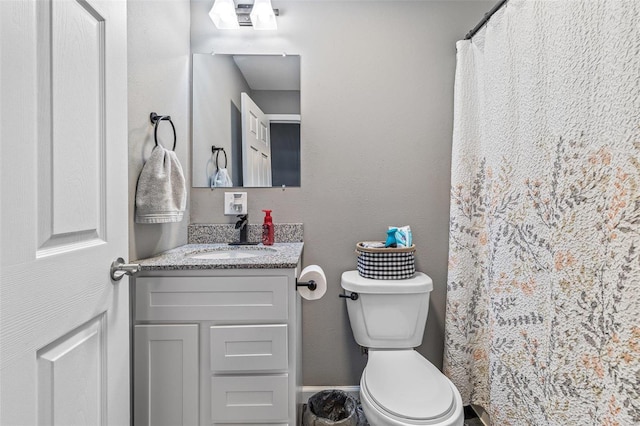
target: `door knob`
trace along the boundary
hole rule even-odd
[[[128,264],[124,262],[123,258],[120,257],[112,262],[110,270],[111,279],[114,281],[119,281],[125,274],[131,276],[139,272],[141,268],[139,264]]]

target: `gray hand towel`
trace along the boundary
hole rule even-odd
[[[138,180],[136,194],[136,207],[135,222],[140,223],[157,223],[178,222],[182,220],[186,205],[186,186],[182,168],[175,153],[158,145],[153,150],[150,157],[143,167]]]

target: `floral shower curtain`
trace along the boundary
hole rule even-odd
[[[461,392],[465,403],[479,404],[489,411],[493,425],[640,425],[640,2],[631,0],[511,0],[472,41],[458,41],[452,175],[449,270],[444,370]]]

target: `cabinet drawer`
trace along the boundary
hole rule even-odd
[[[284,374],[269,376],[213,376],[211,380],[211,417],[213,422],[240,422],[244,423],[251,422],[263,422],[275,420],[286,420],[288,416],[288,376]]]
[[[287,345],[287,324],[282,324],[270,325],[230,326],[214,326],[210,328],[210,360],[211,370],[215,372],[242,371],[286,370],[288,366]]]
[[[135,320],[182,320],[186,321],[201,320],[287,320],[287,296],[288,278],[283,276],[252,276],[250,277],[140,277],[135,280],[136,309]]]

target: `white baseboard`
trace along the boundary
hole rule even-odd
[[[347,393],[353,397],[359,400],[359,386],[302,386],[302,400],[305,404],[310,397],[316,393],[326,390],[331,389],[335,389],[340,390]]]

